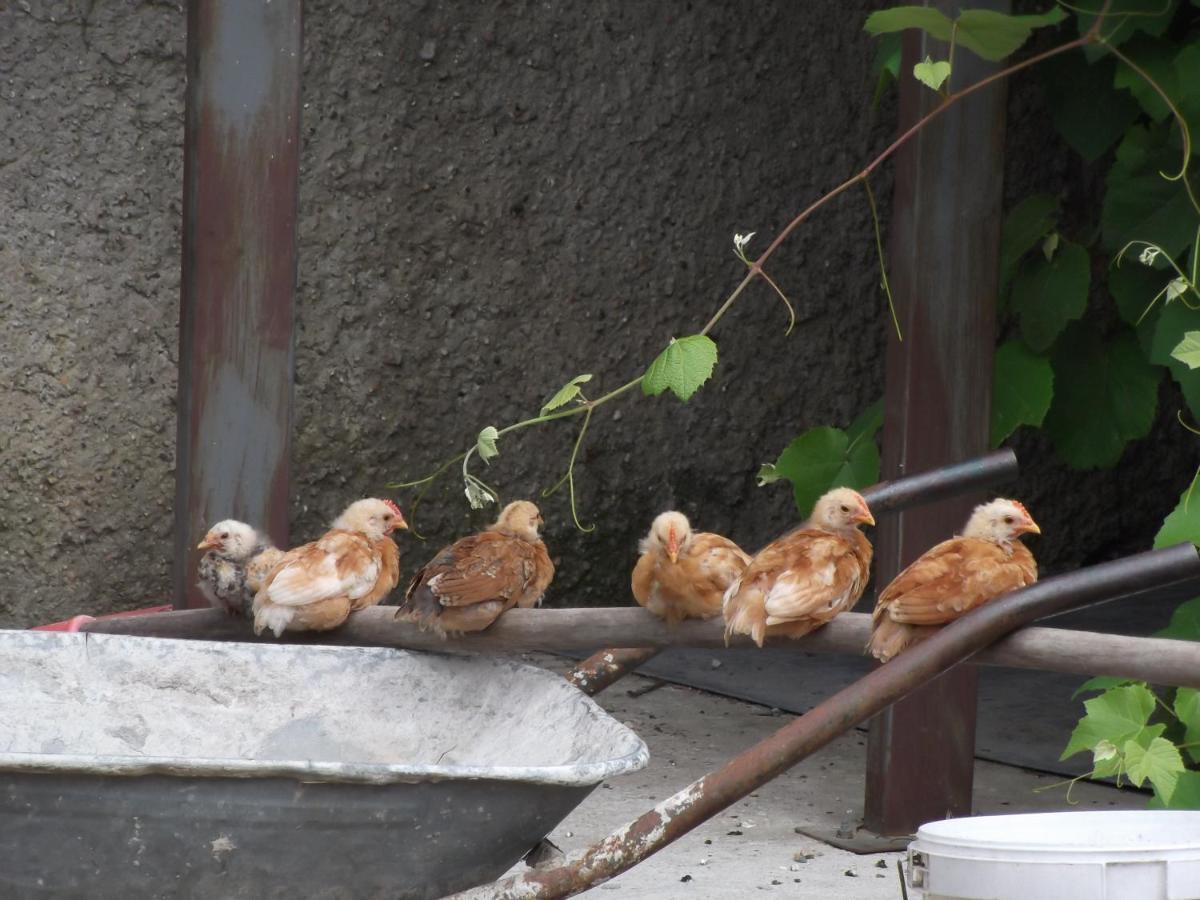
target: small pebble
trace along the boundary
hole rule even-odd
[[[687,883],[693,880],[691,874],[686,874],[680,878],[680,882]]]
[[[875,863],[875,867],[881,869],[887,869],[888,865],[887,860],[881,859]]]
[[[734,830],[727,832],[727,836],[742,836],[743,832],[740,830]]]
[[[847,877],[858,877],[856,872],[848,869],[843,873]]]
[[[781,885],[782,883],[781,881],[777,879],[773,879],[771,882],[772,885]]]
[[[710,845],[713,843],[712,839],[705,839],[703,844]]]
[[[712,669],[718,669],[722,666],[722,662],[720,660],[713,658],[710,663]]]

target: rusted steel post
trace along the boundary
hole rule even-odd
[[[712,773],[701,778],[592,847],[555,868],[532,871],[452,896],[461,900],[526,900],[570,897],[622,873],[777,776],[840,735],[1017,628],[1046,615],[1200,577],[1200,556],[1191,544],[1146,553],[1045,580],[979,608],[887,664],[877,668]]]
[[[187,78],[184,147],[183,237],[177,437],[173,594],[176,608],[206,605],[195,587],[196,545],[212,521],[231,516],[265,528],[278,545],[286,545],[293,357],[292,331],[295,284],[301,65],[301,0],[189,0],[187,16]]]
[[[904,340],[890,332],[887,350],[883,470],[888,478],[968,459],[986,449],[989,437],[1003,166],[1006,88],[1002,81],[955,106],[906,144],[896,157],[889,274]],[[869,830],[885,835],[908,834],[923,820],[970,812],[975,738],[976,672],[966,666],[907,698],[871,723],[864,823]],[[979,495],[967,495],[889,517],[876,532],[875,584],[884,585],[918,555],[959,528]],[[900,79],[900,130],[907,129],[942,100],[910,76]],[[945,45],[924,39],[922,31],[905,32],[902,71],[906,73],[928,53],[944,59]],[[997,69],[969,52],[955,54],[954,85],[976,83]],[[954,17],[964,4],[956,0],[927,0],[926,4]],[[1008,13],[1009,1],[965,3]]]
[[[1008,481],[1016,477],[1019,465],[1013,451],[1004,449],[977,458],[910,476],[880,483],[862,491],[877,519],[882,514],[904,509],[914,505],[934,502],[966,492]],[[589,695],[598,693],[659,654],[663,648],[644,647],[640,648],[612,648],[601,650],[576,665],[566,676],[571,683]]]

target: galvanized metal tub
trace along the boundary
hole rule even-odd
[[[645,743],[563,679],[541,669],[488,658],[448,657],[382,649],[175,641],[85,634],[0,631],[0,898],[39,896],[105,898],[433,897],[497,878],[607,777],[640,769],[649,758]]]

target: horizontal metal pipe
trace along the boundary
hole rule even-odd
[[[1012,449],[1002,449],[968,461],[943,467],[927,472],[879,483],[861,491],[872,511],[877,515],[937,501],[1005,482],[1018,475],[1018,459]],[[579,663],[567,676],[570,681],[588,694],[594,695],[656,656],[661,651],[651,647],[613,648],[601,650]]]
[[[879,667],[749,749],[560,866],[525,873],[454,895],[461,900],[524,900],[569,897],[620,874],[769,781],[853,727],[1022,625],[1050,614],[1186,580],[1200,580],[1200,557],[1191,544],[1153,551],[1054,577],[1010,594],[972,612],[886,664]]]

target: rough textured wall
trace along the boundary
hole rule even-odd
[[[551,391],[576,373],[593,372],[595,393],[634,377],[670,336],[696,330],[740,277],[730,241],[734,231],[758,230],[757,248],[806,203],[850,173],[891,135],[891,110],[868,114],[870,46],[859,30],[866,10],[878,4],[632,4],[313,2],[307,3],[293,525],[296,538],[310,538],[347,500],[418,475],[467,444],[480,427],[532,415]],[[184,17],[181,3],[0,2],[0,414],[0,624],[23,624],[163,600],[169,586],[182,138]],[[879,394],[886,316],[877,287],[869,218],[862,197],[849,194],[777,253],[770,270],[799,307],[798,330],[785,340],[783,307],[758,285],[714,332],[723,353],[716,380],[689,404],[631,397],[598,413],[577,470],[580,512],[598,531],[575,532],[561,494],[545,502],[549,543],[561,566],[553,601],[613,603],[627,596],[626,575],[637,537],[653,514],[671,504],[754,547],[794,519],[786,488],[756,489],[753,474],[799,430],[817,423],[844,424]],[[1033,474],[1021,487],[1049,526],[1039,554],[1057,566],[1148,539],[1156,516],[1173,502],[1178,465],[1162,463],[1162,447],[1144,443],[1114,476],[1066,474],[1037,438],[1022,440]],[[534,495],[564,472],[575,427],[555,426],[507,438],[486,477],[511,495]],[[1035,89],[1013,93],[1014,147],[1010,195],[1072,177],[1070,157],[1047,141]],[[445,540],[474,525],[452,477],[428,497],[417,519],[432,543],[403,540],[405,575]],[[1162,504],[1133,502],[1134,484],[1162,486]],[[1086,517],[1087,528],[1073,528],[1061,509]]]

